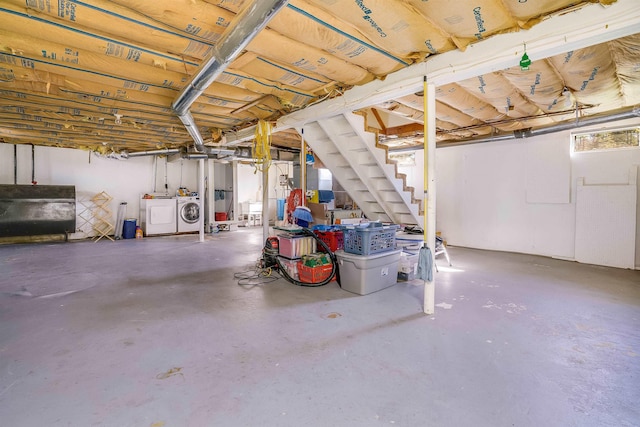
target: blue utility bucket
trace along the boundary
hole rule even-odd
[[[277,199],[277,219],[279,220],[283,220],[284,218],[285,199]]]
[[[135,238],[136,224],[137,220],[134,218],[132,219],[125,219],[124,223],[123,224],[123,231],[122,235],[123,239],[131,239]]]

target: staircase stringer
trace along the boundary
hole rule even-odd
[[[345,114],[345,118],[350,122],[355,131],[366,144],[391,182],[396,179],[401,181],[401,186],[396,186],[396,189],[406,203],[408,208],[416,210],[415,216],[419,219],[418,223],[422,222],[422,200],[415,198],[415,188],[406,185],[406,175],[399,173],[396,162],[389,159],[388,151],[388,147],[378,143],[378,132],[367,125],[366,120],[366,115],[359,112],[351,114]],[[393,173],[389,172],[386,168],[386,164],[393,167]],[[380,153],[375,149],[382,149],[384,154],[379,156],[375,154]]]
[[[376,203],[376,206],[372,206],[372,202],[367,199],[366,195],[371,193],[367,186],[355,172],[345,157],[340,151],[336,145],[335,140],[330,137],[320,123],[317,121],[312,123],[308,123],[305,128],[305,138],[306,142],[323,163],[332,173],[334,177],[347,192],[354,201],[368,218],[385,222],[393,222],[386,212],[380,213],[385,209]]]
[[[381,213],[393,220],[393,216],[388,213],[395,213],[395,211],[389,203],[381,197],[377,189],[368,183],[369,179],[364,173],[361,166],[353,156],[349,155],[349,149],[339,140],[339,136],[332,129],[329,122],[330,119],[323,119],[317,122],[328,138],[330,140],[357,177],[368,190],[368,192],[374,200],[373,200],[384,212],[376,212],[375,216],[379,217]],[[354,132],[354,136],[360,139],[360,135]]]

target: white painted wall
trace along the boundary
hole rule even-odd
[[[437,227],[450,244],[461,246],[572,258],[573,252],[575,206],[570,203],[527,203],[527,145],[536,142],[519,140],[441,149],[436,151],[437,167]],[[565,182],[566,187],[570,187],[570,182]]]
[[[577,178],[584,177],[586,184],[628,184],[629,172],[634,165],[640,165],[640,149],[570,154],[570,131],[524,139],[436,149],[437,188],[437,228],[450,245],[535,254],[568,259],[575,258],[576,202]],[[416,187],[416,196],[421,198],[423,190],[423,153],[419,150],[416,154],[416,166],[399,168],[400,172],[407,174],[407,184]],[[638,119],[603,125],[600,129],[640,124]],[[640,224],[636,226],[636,266],[640,266]],[[548,161],[544,161],[543,153],[548,155]]]
[[[80,150],[35,146],[35,179],[39,185],[75,185],[78,199],[90,198],[97,193],[105,191],[114,198],[109,206],[113,212],[114,223],[119,203],[127,202],[127,218],[139,218],[139,201],[141,194],[154,191],[154,180],[157,192],[165,192],[165,163],[168,188],[168,193],[174,196],[180,185],[197,192],[197,160],[181,160],[166,163],[164,158],[158,158],[156,171],[155,158],[151,156],[117,160],[97,157],[95,154]],[[14,184],[14,146],[10,144],[0,144],[0,184]],[[18,145],[18,184],[31,184],[31,145]],[[76,233],[70,238],[85,238],[90,233]]]
[[[231,213],[232,209],[233,185],[233,178],[232,163],[227,163],[215,162],[214,171],[214,188],[217,190],[226,190],[225,199],[215,201],[215,208],[214,212],[227,212]],[[211,159],[210,162],[214,162]]]
[[[257,202],[262,200],[262,176],[260,172],[255,173],[255,168],[250,165],[240,163],[238,166],[238,195],[240,203],[253,202]]]
[[[239,185],[238,187],[239,201],[244,207],[248,203],[262,201],[262,176],[261,172],[254,173],[255,169],[253,166],[246,164],[238,164],[238,179]],[[272,221],[276,216],[277,198],[285,198],[289,194],[279,184],[279,175],[286,174],[291,178],[293,171],[293,167],[292,162],[281,162],[273,162],[269,170],[268,198],[269,206],[269,217]]]

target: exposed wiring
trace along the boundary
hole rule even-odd
[[[280,276],[274,275],[264,276],[260,271],[246,271],[248,272],[237,273],[233,276],[238,280],[237,284],[241,286],[248,286],[252,287],[270,283],[280,279]]]
[[[253,287],[273,282],[281,278],[277,275],[276,275],[271,267],[263,268],[262,269],[260,260],[257,260],[254,270],[248,270],[234,274],[234,278],[238,280],[238,285],[243,286],[248,286]]]
[[[260,120],[256,126],[254,143],[252,150],[252,156],[254,161],[255,169],[254,173],[259,172],[267,172],[271,164],[271,126],[269,122],[262,120]]]

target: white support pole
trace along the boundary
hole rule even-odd
[[[212,159],[207,159],[208,188],[208,192],[207,196],[209,201],[208,208],[208,213],[209,223],[212,224],[215,222],[215,164],[216,162]],[[205,224],[206,229],[207,224]]]
[[[233,221],[239,221],[239,217],[238,184],[238,161],[234,159],[232,166],[232,174],[233,184],[232,188],[233,194]]]
[[[198,180],[198,193],[200,200],[199,230],[199,242],[205,242],[204,219],[204,211],[205,189],[204,181],[205,171],[205,159],[198,159],[198,171],[199,175]]]
[[[263,177],[262,188],[262,214],[263,236],[263,243],[269,236],[269,177],[269,171],[265,162],[263,165],[263,169],[262,173]]]
[[[431,248],[432,253],[435,258],[436,208],[436,174],[435,161],[436,139],[436,105],[435,84],[431,83],[427,83],[427,89],[424,95],[426,98],[426,107],[425,116],[427,132],[425,136],[427,140],[427,149],[424,153],[425,157],[424,161],[426,170],[427,178],[425,189],[425,195],[427,203],[426,223],[425,227],[427,245]],[[433,281],[425,281],[424,296],[424,312],[427,314],[434,314],[435,310],[435,272],[432,271]],[[435,267],[435,259],[434,259],[433,267]]]
[[[307,148],[306,143],[304,139],[304,128],[302,128],[301,135],[301,140],[300,163],[300,169],[301,167],[300,174],[301,174],[300,179],[302,193],[301,202],[301,206],[306,206],[306,182],[307,172],[306,174],[307,169],[306,160]]]

